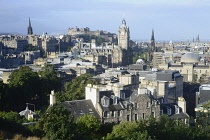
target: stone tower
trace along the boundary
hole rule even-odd
[[[28,35],[32,35],[33,34],[33,30],[31,25],[30,16],[29,18],[29,22],[28,31]]]
[[[151,43],[151,51],[152,53],[157,52],[155,45],[154,31],[155,30],[152,30]]]
[[[151,43],[149,48],[148,46],[148,61],[151,62],[152,61],[154,52],[157,52],[155,45],[154,31],[155,30],[152,30]]]
[[[196,39],[196,43],[200,43],[200,39],[199,34]]]
[[[130,34],[129,27],[126,26],[126,22],[124,18],[122,21],[122,25],[119,27],[118,34],[118,44],[121,48],[122,46],[122,49],[126,49],[126,51],[129,47]]]

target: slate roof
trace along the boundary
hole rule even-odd
[[[84,116],[84,114],[94,115],[96,118],[100,118],[99,114],[98,113],[94,107],[92,102],[90,101],[92,100],[76,100],[72,101],[68,101],[62,102],[62,105],[66,107],[68,111],[71,111],[71,113],[74,117],[74,121],[76,121],[77,118],[81,116]]]
[[[172,116],[169,117],[172,119],[185,119],[189,118],[189,115],[186,113],[180,112],[182,113],[172,115]]]

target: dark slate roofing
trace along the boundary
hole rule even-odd
[[[85,115],[83,114],[88,114],[92,115],[91,114],[98,118],[100,118],[99,114],[98,113],[93,105],[92,101],[90,100],[76,100],[72,101],[68,101],[62,102],[62,105],[66,107],[68,111],[71,111],[71,113],[74,117],[74,121],[75,120],[79,117]]]
[[[200,94],[199,98],[200,97],[199,103],[200,103],[210,100],[210,90],[202,90],[201,89]]]
[[[121,102],[119,102],[119,103],[115,105],[113,104],[112,104],[107,107],[106,107],[102,105],[101,106],[104,111],[116,111],[124,109],[124,108],[121,104]]]
[[[172,115],[172,116],[169,117],[172,119],[185,119],[189,118],[189,115],[186,113],[180,112],[182,113]]]

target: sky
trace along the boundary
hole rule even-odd
[[[130,35],[132,40],[141,40],[146,41],[151,39],[152,29],[154,29],[156,40],[191,40],[199,34],[201,40],[210,40],[210,0],[0,0],[0,32],[14,33],[18,33],[23,35],[27,35],[28,19],[30,16],[34,34],[42,35],[43,31],[53,35],[58,34],[67,34],[68,28],[74,28],[76,27],[81,28],[88,27],[92,30],[102,30],[114,33],[118,33],[118,28],[121,24],[124,17],[125,20],[130,29]]]

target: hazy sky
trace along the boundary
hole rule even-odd
[[[154,29],[156,40],[184,40],[191,39],[199,34],[201,39],[210,40],[210,0],[0,0],[0,32],[17,32],[25,35],[27,33],[28,17],[31,17],[32,26],[35,34],[42,34],[42,32],[47,32],[48,34],[63,33],[67,34],[68,28],[77,27],[81,28],[88,27],[92,30],[105,30],[116,34],[123,18],[125,18],[128,26],[130,27],[131,39],[135,39],[150,40],[152,29]]]

